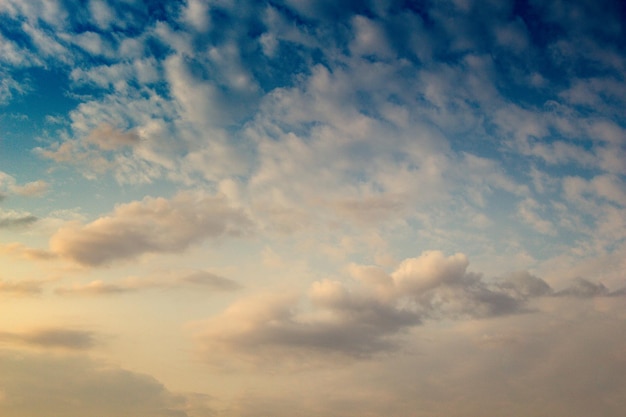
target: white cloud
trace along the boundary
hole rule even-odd
[[[384,30],[378,23],[363,16],[355,16],[352,21],[354,35],[354,39],[350,47],[352,53],[356,55],[366,56],[374,56],[380,59],[393,58],[394,54],[392,46],[388,43]]]
[[[111,24],[115,18],[115,12],[109,5],[105,0],[90,0],[89,4],[89,8],[91,15],[92,19],[100,29],[104,30],[108,29]]]
[[[443,284],[453,284],[463,279],[469,264],[469,261],[465,255],[460,253],[446,258],[440,251],[430,251],[423,253],[419,258],[410,258],[403,261],[391,275],[400,292],[418,294]]]
[[[109,44],[108,40],[96,32],[87,31],[77,34],[71,34],[73,35],[65,34],[61,35],[61,38],[68,42],[72,42],[93,56],[98,57],[98,56],[113,57],[114,53],[113,46]]]
[[[0,9],[13,17],[23,16],[27,18],[30,23],[36,23],[40,19],[57,28],[63,27],[67,18],[67,12],[64,7],[60,4],[58,0],[35,0],[28,2],[24,2],[17,0],[3,0],[0,4]]]

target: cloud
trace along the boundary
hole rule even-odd
[[[108,29],[111,24],[115,19],[115,10],[109,6],[107,2],[103,0],[91,0],[89,3],[89,9],[91,13],[91,18],[100,29],[104,30]]]
[[[40,180],[30,182],[20,186],[16,185],[12,187],[12,191],[17,195],[33,197],[36,196],[40,196],[46,193],[49,189],[49,185],[46,181]]]
[[[531,198],[527,198],[518,205],[518,215],[524,222],[528,224],[536,230],[541,233],[549,235],[556,235],[555,229],[551,222],[545,219],[545,217],[538,213],[542,208],[538,202]]]
[[[34,295],[42,293],[42,285],[47,281],[33,280],[26,280],[14,281],[0,280],[0,294],[19,295]]]
[[[106,417],[115,416],[138,417],[152,416],[159,417],[189,417],[188,410],[194,399],[172,393],[160,382],[148,375],[136,373],[78,355],[65,356],[40,354],[36,355],[25,352],[2,350],[0,354],[0,385],[3,394],[0,403],[0,412],[3,416],[12,417],[43,415],[61,415],[69,417]]]
[[[72,136],[66,136],[60,141],[49,142],[44,146],[33,148],[36,154],[46,159],[61,163],[70,164],[78,168],[86,178],[94,179],[99,175],[112,172],[119,183],[149,183],[169,173],[180,180],[181,174],[176,175],[171,171],[180,171],[174,162],[185,149],[185,142],[170,140],[172,136],[179,137],[171,124],[167,122],[176,114],[176,107],[149,88],[145,91],[130,87],[127,91],[120,93],[109,93],[100,98],[84,101],[70,113]],[[107,71],[102,70],[86,74],[89,78],[106,84],[135,83],[134,76],[146,71],[124,64],[121,71],[109,67]],[[119,79],[120,72],[132,74],[132,77]],[[136,61],[137,68],[141,67],[141,63]],[[78,78],[82,73],[74,73]]]
[[[0,245],[0,254],[6,254],[29,260],[48,260],[57,258],[57,255],[47,250],[31,248],[27,246],[20,243],[8,243],[10,244]]]
[[[93,296],[131,293],[143,290],[154,289],[172,289],[193,288],[196,290],[205,290],[209,292],[216,292],[233,291],[241,289],[241,285],[231,279],[225,278],[207,271],[199,270],[198,271],[163,274],[157,274],[144,278],[130,277],[124,280],[116,282],[105,282],[101,280],[92,281],[86,284],[77,284],[67,287],[59,287],[54,290],[58,295],[89,295]]]
[[[318,360],[320,355],[330,358],[337,355],[344,358],[357,357],[368,357],[376,353],[398,348],[393,336],[402,329],[419,322],[419,316],[412,312],[399,310],[372,300],[346,299],[333,306],[326,306],[310,316],[298,311],[298,298],[291,296],[258,295],[235,303],[219,316],[191,325],[203,356],[208,361],[228,359],[229,355],[262,366],[264,361],[277,355],[297,366],[299,360],[305,366]],[[319,294],[313,294],[313,299],[321,303]]]
[[[10,343],[32,347],[48,349],[49,348],[56,348],[74,350],[84,350],[89,349],[95,346],[96,342],[95,335],[91,332],[87,331],[59,328],[45,328],[26,332],[0,332],[0,342]]]
[[[507,276],[501,285],[504,288],[513,290],[523,297],[537,297],[549,295],[553,293],[552,289],[543,279],[531,274],[527,271],[518,271]]]
[[[141,288],[150,287],[150,282],[143,285],[135,284],[127,284],[123,283],[119,284],[113,283],[106,283],[101,280],[96,280],[83,285],[78,284],[68,287],[60,287],[55,290],[56,293],[62,295],[102,295],[119,294],[133,292],[140,290]]]
[[[112,126],[106,124],[96,127],[85,140],[86,142],[91,143],[103,150],[113,150],[117,148],[127,146],[131,147],[139,142],[140,139],[136,133],[132,132],[123,132],[113,128]]]
[[[228,291],[236,290],[241,288],[240,284],[234,281],[212,273],[207,271],[197,271],[183,276],[180,280],[181,282],[208,288],[209,290]]]
[[[26,213],[20,213],[13,211],[6,211],[0,210],[0,229],[5,228],[17,228],[30,226],[38,220],[36,216]]]
[[[391,275],[394,282],[399,291],[403,293],[411,293],[418,294],[443,284],[457,282],[463,279],[466,270],[469,264],[469,260],[465,255],[460,253],[446,258],[442,252],[438,251],[427,251],[417,258],[405,259]]]
[[[432,321],[475,319],[504,316],[527,311],[526,302],[529,298],[545,296],[551,293],[549,286],[542,280],[527,273],[519,273],[502,282],[487,283],[480,275],[466,271],[469,264],[466,255],[460,253],[446,257],[441,251],[426,251],[418,257],[403,260],[391,274],[376,266],[349,265],[347,271],[355,280],[346,282],[327,279],[314,282],[305,295],[259,295],[239,300],[219,315],[190,325],[204,358],[233,358],[259,365],[271,357],[274,363],[277,356],[296,366],[298,362],[313,363],[321,358],[365,358],[402,349],[402,336],[413,328]]]
[[[49,183],[43,180],[38,180],[26,183],[21,185],[17,183],[16,179],[12,176],[4,172],[0,171],[0,191],[4,191],[5,195],[16,195],[30,197],[38,197],[43,195],[49,190]]]
[[[573,281],[568,287],[555,293],[556,296],[565,296],[586,298],[609,295],[609,290],[601,283],[594,283],[582,278],[578,277],[573,280]]]
[[[96,266],[108,264],[115,261],[132,259],[146,253],[177,253],[183,251],[193,244],[198,244],[207,239],[217,239],[225,237],[238,237],[251,233],[253,228],[251,221],[243,211],[230,207],[225,197],[185,191],[179,193],[171,199],[147,197],[140,201],[118,205],[110,215],[102,217],[88,224],[72,223],[58,230],[50,239],[50,248],[52,252],[86,266]]]

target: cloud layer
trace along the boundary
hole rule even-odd
[[[626,255],[626,12],[622,0],[374,1],[124,0],[0,0],[0,327],[0,415],[12,417],[55,415],[86,417],[327,416],[623,416],[626,381],[624,311]]]

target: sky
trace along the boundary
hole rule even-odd
[[[367,1],[295,0],[0,0],[0,414],[4,417],[377,417],[553,417],[624,416],[626,385],[626,3],[618,0],[371,0]]]

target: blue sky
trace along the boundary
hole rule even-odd
[[[0,412],[9,417],[61,414],[65,416],[288,416],[297,408],[302,416],[501,416],[619,416],[623,407],[626,340],[623,330],[626,258],[626,8],[620,1],[276,1],[0,0]],[[33,369],[50,377],[33,379]]]

